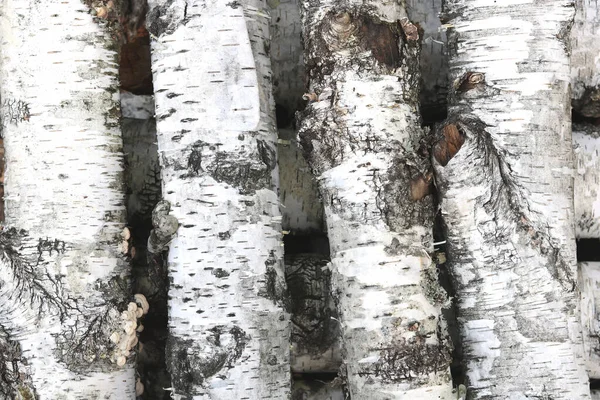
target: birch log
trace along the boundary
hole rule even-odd
[[[167,347],[167,362],[176,399],[286,399],[290,393],[289,348],[289,318],[283,309],[285,286],[282,258],[280,218],[277,194],[277,174],[276,131],[270,81],[270,61],[265,51],[268,47],[268,13],[263,3],[258,1],[229,2],[208,0],[186,1],[151,0],[146,24],[152,36],[152,64],[157,114],[157,130],[164,198],[171,203],[172,213],[180,222],[178,233],[169,246],[169,335]]]
[[[600,34],[600,5],[597,0],[575,0],[576,11],[573,25],[570,36],[571,60],[571,73],[573,108],[581,115],[585,117],[600,118],[600,42],[598,38]]]
[[[446,300],[446,293],[438,286],[436,267],[431,259],[433,210],[429,187],[429,162],[418,150],[423,137],[418,110],[418,29],[408,21],[404,9],[396,3],[306,0],[302,2],[305,63],[310,81],[307,97],[311,102],[303,114],[299,135],[323,198],[331,251],[332,287],[337,296],[344,358],[350,396],[357,399],[452,399],[449,366],[450,345],[440,315],[441,306]]]
[[[576,229],[577,238],[584,239],[600,239],[600,128],[589,124],[585,125],[573,125],[573,138],[575,161],[575,180],[574,189]]]
[[[579,265],[579,280],[581,287],[581,310],[583,330],[584,334],[583,339],[585,354],[586,365],[589,377],[593,379],[600,379],[600,262],[581,262]]]
[[[571,2],[558,0],[541,3],[528,0],[497,2],[490,0],[454,0],[448,2],[446,12],[452,29],[449,33],[451,91],[449,117],[433,150],[437,185],[440,193],[442,214],[447,230],[448,264],[454,277],[470,399],[523,398],[588,399],[590,395],[587,376],[583,362],[581,328],[579,321],[573,214],[573,166],[569,93],[570,72],[566,43],[574,11]]]
[[[135,314],[130,321],[121,319],[121,312],[127,310],[129,269],[120,251],[125,218],[121,140],[119,126],[118,84],[115,45],[106,25],[93,19],[87,6],[79,0],[45,1],[14,0],[0,3],[0,34],[2,51],[0,61],[0,120],[6,153],[5,194],[6,225],[0,234],[0,322],[2,329],[19,348],[23,369],[17,372],[20,379],[27,378],[33,389],[24,393],[20,385],[18,396],[43,400],[99,398],[121,400],[135,398],[134,368],[125,359],[134,350],[136,320]],[[125,348],[119,350],[113,342],[116,336],[128,339]]]

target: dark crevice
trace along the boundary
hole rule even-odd
[[[583,115],[574,109],[572,109],[572,123],[575,124],[584,124],[586,123],[591,124],[596,126],[600,125],[600,118],[594,117],[587,117]]]
[[[600,239],[578,239],[577,242],[577,262],[596,261],[600,261]]]
[[[443,106],[439,105],[431,104],[432,105],[423,104],[420,108],[421,115],[422,119],[422,126],[432,127],[434,124],[442,122],[447,118],[447,109],[444,104]]]
[[[314,234],[304,235],[289,234],[284,236],[284,251],[286,255],[308,253],[321,254],[319,255],[329,256],[330,252],[329,241],[325,233],[312,233]]]
[[[151,117],[154,113],[153,109],[146,110],[150,101],[136,103],[136,97],[127,95],[128,101],[133,101],[132,106],[122,108],[124,113],[128,110],[145,110],[135,115],[124,115],[122,122],[122,133],[125,157],[126,199],[128,218],[127,222],[131,235],[129,256],[131,260],[133,293],[142,293],[149,302],[149,311],[142,321],[144,329],[139,335],[139,342],[137,358],[137,374],[145,389],[138,400],[170,400],[170,392],[163,389],[171,386],[170,376],[166,367],[165,352],[168,333],[166,253],[150,254],[147,250],[148,238],[153,227],[151,217],[153,208],[161,198],[160,172],[156,140],[156,122]],[[128,92],[134,95],[153,95],[152,74],[150,60],[150,43],[145,24],[146,13],[148,8],[145,0],[127,0],[122,3],[124,38],[120,53],[120,72],[121,92]],[[145,115],[150,119],[135,119],[144,117],[139,115]]]
[[[446,228],[440,213],[438,213],[435,218],[433,234],[435,246],[434,247],[438,271],[439,283],[443,287],[447,294],[452,300],[450,307],[442,308],[442,315],[447,324],[448,333],[452,341],[453,346],[452,361],[450,366],[453,386],[456,387],[461,384],[466,384],[466,372],[462,347],[457,320],[458,313],[456,292],[451,274],[447,267],[445,260],[447,259]]]
[[[596,390],[600,389],[600,379],[595,379],[591,378],[589,382],[590,388],[592,390]]]

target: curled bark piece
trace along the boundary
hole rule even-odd
[[[456,154],[460,149],[464,142],[464,137],[459,130],[458,125],[454,124],[447,124],[442,129],[443,138],[434,146],[433,152],[435,160],[442,166],[446,166],[448,163]]]
[[[157,253],[166,249],[168,245],[175,235],[178,229],[179,225],[178,219],[169,214],[170,208],[170,202],[163,200],[158,203],[155,207],[152,214],[152,221],[154,228],[151,232],[148,242],[147,249],[149,253]]]

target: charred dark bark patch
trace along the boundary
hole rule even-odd
[[[172,382],[178,393],[190,396],[197,394],[193,386],[200,386],[209,378],[215,375],[224,368],[233,368],[234,364],[242,355],[246,346],[250,339],[246,333],[238,326],[229,327],[217,326],[208,330],[202,344],[190,339],[183,339],[170,336],[167,342],[166,352],[167,356],[167,367],[171,375]]]
[[[416,380],[431,373],[440,372],[447,370],[451,357],[447,346],[433,345],[424,343],[424,339],[417,336],[414,340],[423,340],[423,343],[409,343],[403,338],[392,344],[383,348],[375,349],[380,351],[380,359],[368,368],[360,372],[359,375],[366,375],[378,378],[385,383],[399,383]]]
[[[262,140],[257,140],[255,149],[237,152],[219,151],[220,144],[211,144],[203,142],[198,142],[193,145],[188,157],[187,167],[188,173],[194,175],[207,174],[218,182],[225,182],[238,189],[245,194],[251,194],[262,188],[270,186],[273,171],[277,164],[276,153],[273,144]]]
[[[331,272],[326,268],[329,261],[328,257],[315,254],[295,254],[286,256],[285,260],[286,268],[286,279],[291,298],[292,328],[292,342],[312,350],[317,354],[330,348],[336,341],[339,334],[339,325],[337,321],[337,314],[330,291],[331,285]]]
[[[286,285],[277,272],[277,271],[281,269],[278,264],[281,263],[274,251],[270,251],[269,256],[265,262],[266,269],[263,286],[258,288],[258,294],[273,301],[274,302],[283,306],[287,310],[289,310],[290,306],[288,293]]]

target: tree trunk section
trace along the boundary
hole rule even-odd
[[[299,135],[324,201],[325,215],[331,248],[332,287],[337,297],[347,385],[351,397],[358,399],[453,399],[449,368],[450,346],[440,314],[447,295],[438,285],[436,265],[431,261],[433,212],[432,199],[428,194],[430,174],[428,158],[420,152],[420,142],[424,137],[418,112],[419,57],[417,28],[409,22],[402,7],[374,2],[367,4],[349,1],[337,2],[306,0],[302,2],[305,61],[310,83],[306,97],[310,102],[303,115]]]
[[[277,194],[277,170],[276,131],[270,81],[271,72],[268,54],[268,13],[264,4],[258,1],[231,2],[195,1],[150,1],[147,26],[152,38],[152,63],[157,114],[157,131],[164,199],[171,203],[171,213],[179,220],[179,231],[169,246],[169,337],[167,347],[167,365],[171,373],[174,399],[287,399],[290,394],[289,346],[289,318],[283,309],[285,288],[281,241],[281,219]],[[168,204],[163,210],[154,210],[155,231],[150,239],[151,248],[161,232],[160,221],[167,221]]]
[[[6,153],[5,196],[6,223],[0,235],[0,324],[7,340],[16,346],[2,356],[21,357],[21,369],[13,372],[17,377],[18,397],[30,399],[135,399],[135,379],[133,365],[125,361],[133,355],[136,340],[137,306],[133,302],[129,308],[129,267],[121,251],[128,251],[122,236],[125,220],[122,143],[119,126],[119,107],[115,34],[106,24],[94,20],[87,5],[78,0],[40,2],[18,0],[0,2],[2,49],[0,64],[0,120]]]
[[[600,128],[588,124],[573,126],[573,138],[575,161],[575,177],[574,190],[576,230],[576,236],[580,239],[600,239]]]
[[[597,0],[575,0],[576,13],[570,36],[571,58],[571,73],[573,108],[579,116],[591,118],[600,118],[600,56],[600,42],[598,38],[600,30],[600,5]]]
[[[440,195],[442,216],[447,230],[448,264],[455,282],[469,398],[501,399],[517,398],[589,399],[590,394],[582,354],[582,340],[579,319],[574,233],[572,154],[569,88],[570,74],[566,42],[574,11],[568,1],[547,1],[543,3],[515,1],[499,4],[492,1],[454,0],[448,2],[445,12],[449,18],[450,77],[449,118],[439,131],[439,140],[433,149],[437,185]]]
[[[600,379],[600,322],[598,318],[600,311],[600,262],[581,262],[579,265],[579,280],[581,287],[581,306],[582,322],[584,333],[583,339],[586,363],[588,374],[591,379]]]

